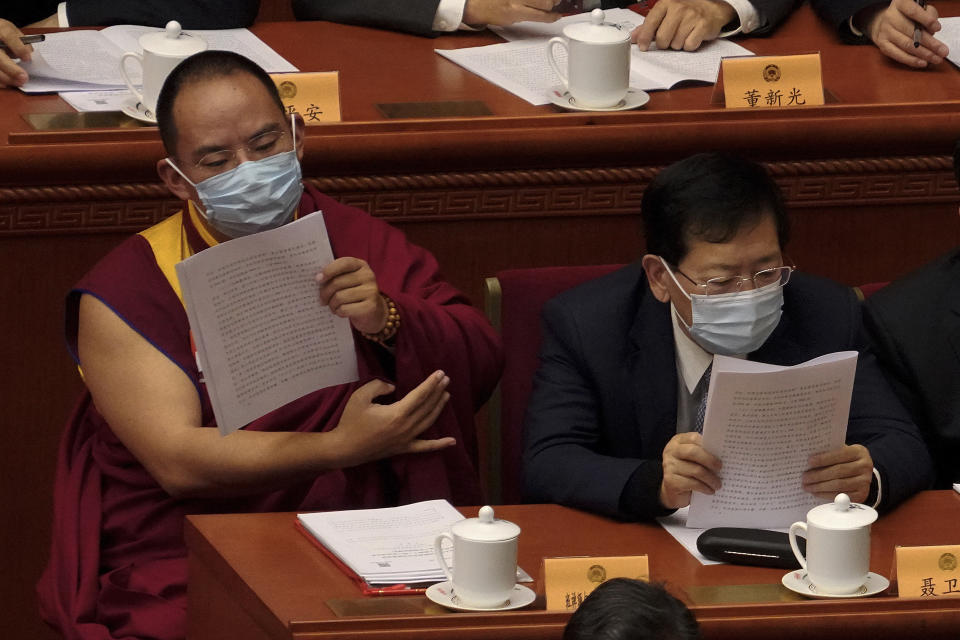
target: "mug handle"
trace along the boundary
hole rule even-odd
[[[126,60],[129,58],[136,58],[140,63],[141,69],[143,66],[143,58],[141,54],[133,52],[126,52],[121,56],[120,65],[121,74],[128,88],[137,98],[140,103],[144,103],[143,95],[133,85],[127,73],[126,66]]]
[[[437,561],[449,581],[452,585],[453,579],[453,575],[444,558],[442,551],[442,543],[444,539],[448,539],[453,544],[455,539],[448,533],[444,532],[439,534],[435,540],[434,549]]]
[[[547,44],[547,56],[549,64],[556,73],[561,79],[565,88],[569,91],[569,84],[567,74],[562,71],[554,56],[554,50],[556,46],[562,46],[569,56],[569,49],[566,40],[561,37],[552,37]]]
[[[807,530],[807,526],[805,522],[794,522],[789,529],[789,540],[791,548],[797,560],[803,569],[806,570],[807,566],[806,560],[800,551],[796,539],[796,532],[802,530],[806,538]]]

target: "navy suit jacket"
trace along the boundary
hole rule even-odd
[[[443,32],[433,32],[432,25],[440,0],[293,0],[293,9],[297,18],[303,20],[322,20],[402,31],[422,35],[438,35]],[[751,0],[758,11],[761,27],[752,33],[759,35],[770,31],[784,19],[802,0]],[[626,7],[639,0],[602,0],[603,8]]]
[[[253,24],[259,9],[259,0],[67,0],[67,16],[71,26],[105,26],[119,24],[129,24],[164,27],[169,20],[178,20],[185,29],[220,29],[245,27]],[[47,18],[56,13],[60,0],[34,0],[14,3],[9,7],[0,7],[0,18],[8,20],[20,27]]]
[[[873,339],[880,364],[888,374],[895,390],[915,421],[928,445],[937,473],[936,488],[950,488],[951,483],[960,482],[960,248],[877,292],[867,300],[865,307],[865,323]]]
[[[866,36],[856,36],[849,28],[849,19],[861,10],[874,5],[881,5],[885,7],[890,4],[888,0],[810,0],[811,7],[816,14],[837,30],[844,39],[853,42],[870,42]]]
[[[544,306],[540,366],[535,376],[524,432],[524,487],[527,500],[563,504],[626,519],[647,518],[665,513],[657,498],[662,477],[661,456],[666,443],[676,434],[677,373],[670,307],[653,297],[639,262],[561,294]],[[918,430],[892,391],[863,340],[860,307],[850,288],[797,272],[784,289],[783,317],[771,336],[749,359],[780,365],[794,365],[833,351],[858,350],[859,355],[846,442],[866,445],[882,478],[882,509],[889,508],[915,492],[929,486],[932,480],[931,461]]]

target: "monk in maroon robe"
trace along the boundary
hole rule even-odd
[[[187,204],[183,211],[122,243],[81,280],[67,298],[67,339],[88,387],[68,425],[59,453],[51,560],[38,586],[43,616],[68,639],[181,638],[185,635],[187,563],[182,533],[184,515],[198,513],[324,510],[375,507],[443,497],[458,505],[480,502],[473,414],[494,387],[502,364],[497,337],[480,313],[440,277],[435,259],[388,225],[306,187],[300,197],[298,163],[296,187],[277,188],[269,200],[293,199],[293,209],[265,224],[271,205],[250,200],[248,219],[229,220],[228,189],[210,190],[208,178],[242,184],[248,164],[275,167],[302,155],[303,120],[288,121],[270,78],[244,58],[221,52],[206,52],[181,64],[168,79],[159,103],[160,128],[170,158],[158,164],[162,179]],[[352,321],[361,381],[319,390],[270,413],[231,435],[221,438],[191,344],[190,330],[173,265],[199,251],[242,232],[253,219],[264,228],[322,210],[336,259],[318,275],[318,296],[337,314]],[[248,188],[284,182],[272,167]]]

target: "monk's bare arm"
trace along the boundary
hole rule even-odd
[[[392,392],[392,387],[383,381],[373,381],[354,391],[336,429],[323,433],[239,431],[222,438],[216,429],[201,428],[201,408],[197,391],[185,373],[97,299],[86,294],[80,299],[78,353],[86,382],[96,406],[121,441],[166,491],[175,496],[223,496],[259,492],[303,480],[329,469],[346,467],[398,454],[431,451],[455,444],[452,438],[421,440],[416,436],[433,423],[450,397],[445,389],[450,379],[437,371],[404,398],[390,405],[373,404],[374,398]]]

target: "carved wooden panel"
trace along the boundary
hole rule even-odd
[[[643,190],[661,167],[628,167],[330,177],[308,179],[321,191],[392,222],[401,222],[541,217],[634,215],[638,210]],[[959,199],[950,156],[928,156],[768,163],[768,169],[780,185],[788,206],[870,206],[920,202],[950,202]],[[135,231],[146,228],[180,208],[160,183],[16,188],[0,188],[0,236]]]

